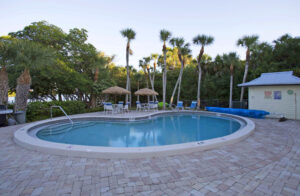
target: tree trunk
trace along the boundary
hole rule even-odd
[[[165,106],[166,98],[166,80],[167,76],[166,71],[167,67],[166,62],[166,50],[165,41],[163,46],[164,60],[164,64],[163,75],[163,79],[162,77],[163,83],[162,81],[163,85],[163,110],[167,109],[166,108]]]
[[[153,79],[155,78],[151,78],[151,74],[149,70],[148,69],[148,74],[151,86],[151,87],[154,92],[154,80]],[[153,95],[152,98],[153,101],[157,100],[156,99],[156,95]]]
[[[233,74],[231,74],[230,77],[230,89],[229,104],[229,108],[232,108],[232,98],[233,84]]]
[[[3,66],[0,72],[0,105],[7,105],[8,101],[8,92],[9,88],[8,81],[8,75],[6,71],[6,68],[4,67]]]
[[[246,58],[245,69],[243,79],[243,83],[245,83],[247,78],[249,64],[250,56],[250,51],[248,47],[246,54]],[[241,90],[240,102],[244,101],[243,100],[244,92],[244,87],[242,87]]]
[[[182,59],[181,62],[181,67],[180,71],[179,76],[176,83],[174,88],[173,91],[170,101],[170,109],[172,106],[173,101],[175,94],[175,93],[177,89],[177,87],[181,80],[183,72],[184,64]],[[176,101],[179,101],[179,97],[178,100]]]
[[[198,80],[197,95],[197,108],[200,109],[200,104],[201,104],[200,100],[201,88],[201,82],[202,74],[202,70],[200,62],[198,62],[198,67],[199,71],[198,76]]]
[[[200,100],[201,90],[201,84],[202,74],[201,61],[204,51],[204,46],[202,46],[198,57],[198,67],[199,71],[198,76],[198,81],[197,96],[197,108],[200,109],[201,99]]]
[[[137,90],[139,90],[139,80],[137,83]],[[141,101],[139,99],[139,95],[137,95],[137,101]]]
[[[31,83],[31,79],[29,71],[26,67],[24,71],[17,80],[16,95],[15,106],[14,108],[16,112],[19,111],[26,111],[27,103],[27,101],[29,93]]]
[[[126,62],[127,76],[126,89],[129,90],[130,90],[130,84],[129,86],[130,81],[129,70],[129,58],[130,46],[130,42],[128,41],[126,49]],[[127,104],[128,100],[128,94],[126,94],[126,101],[125,101]]]

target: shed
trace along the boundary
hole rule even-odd
[[[300,119],[300,78],[293,75],[293,71],[286,71],[284,72],[261,73],[261,76],[249,82],[244,83],[237,85],[240,87],[249,87],[248,99],[249,103],[249,109],[253,109],[264,110],[270,112],[272,116],[278,116],[282,115],[287,118],[292,119]]]

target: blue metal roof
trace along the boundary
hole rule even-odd
[[[261,76],[249,82],[244,83],[237,85],[241,87],[252,86],[265,86],[284,85],[300,85],[300,78],[293,75],[293,71],[286,71],[284,72],[278,72],[266,73],[262,73]]]

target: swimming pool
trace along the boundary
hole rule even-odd
[[[145,158],[179,154],[205,150],[215,148],[240,141],[248,136],[255,130],[255,126],[254,122],[247,118],[228,114],[200,111],[183,111],[177,112],[170,111],[142,112],[125,114],[117,116],[112,114],[107,116],[103,113],[94,113],[71,116],[74,121],[74,126],[71,126],[69,122],[65,117],[61,117],[30,123],[18,129],[14,134],[14,141],[23,147],[45,153],[67,156],[98,158]]]
[[[97,120],[91,121],[77,121],[73,125],[69,123],[65,124],[49,125],[39,130],[36,135],[40,139],[52,142],[81,145],[92,146],[121,147],[137,147],[158,146],[176,144],[206,140],[225,136],[235,132],[242,126],[237,120],[231,118],[211,116],[200,114],[171,114],[173,115],[159,116],[150,119],[135,121],[101,121]]]

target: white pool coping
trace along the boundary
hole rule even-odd
[[[39,127],[61,121],[66,121],[66,119],[58,118],[52,120],[50,119],[31,123],[21,128],[14,133],[14,141],[19,145],[29,149],[51,154],[69,156],[112,159],[113,158],[127,158],[127,159],[165,156],[206,150],[216,148],[225,145],[236,143],[248,137],[255,129],[255,125],[253,121],[247,118],[229,114],[201,111],[197,112],[187,111],[179,111],[181,112],[207,114],[213,116],[233,118],[241,123],[241,121],[245,124],[239,130],[229,135],[222,137],[196,142],[158,146],[142,147],[112,147],[90,146],[67,144],[49,142],[30,135],[30,131]],[[144,115],[132,117],[128,116],[120,117],[89,116],[75,117],[71,118],[75,120],[86,119],[97,119],[101,120],[105,119],[114,120],[134,120],[150,118],[154,116],[172,113],[175,112],[165,111],[161,111],[159,112],[151,113]]]

